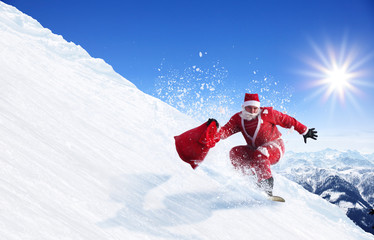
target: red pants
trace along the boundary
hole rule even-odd
[[[230,157],[231,161],[235,168],[241,170],[244,174],[253,173],[251,169],[254,169],[255,172],[259,181],[261,181],[272,177],[270,166],[276,164],[280,159],[283,155],[285,150],[283,141],[282,139],[278,139],[271,142],[269,142],[255,149],[248,145],[244,146],[238,146],[231,149],[230,153]]]

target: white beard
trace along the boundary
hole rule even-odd
[[[244,119],[249,121],[254,119],[258,116],[260,111],[259,111],[256,113],[250,113],[243,109],[240,115],[240,117]]]

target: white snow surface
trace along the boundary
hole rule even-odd
[[[373,239],[372,235],[366,233],[349,220],[340,209],[283,177],[275,173],[275,192],[286,199],[285,203],[269,202],[251,183],[232,169],[228,157],[228,150],[238,141],[230,140],[220,143],[211,151],[203,164],[195,171],[179,159],[174,146],[174,136],[200,124],[161,101],[143,93],[130,82],[113,71],[112,67],[100,59],[94,59],[83,49],[42,27],[37,21],[0,1],[0,213],[0,239],[31,239],[40,240],[75,239],[279,239],[291,240],[310,239]]]

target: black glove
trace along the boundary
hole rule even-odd
[[[310,128],[312,129],[309,129],[307,133],[304,136],[303,134],[304,142],[307,143],[307,138],[311,138],[315,140],[317,140],[318,135],[316,135],[317,133],[317,131],[315,131],[315,128]]]
[[[209,118],[206,124],[207,124],[208,127],[212,122],[215,122],[218,129],[219,125],[219,124],[217,120],[213,118]]]
[[[374,209],[371,209],[369,213],[370,215],[374,215]]]

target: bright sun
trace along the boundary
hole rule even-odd
[[[357,69],[364,63],[359,61],[358,60],[357,51],[347,51],[347,47],[345,43],[338,52],[332,47],[330,46],[324,51],[319,48],[314,44],[312,44],[319,60],[308,60],[309,64],[313,67],[313,71],[307,73],[315,79],[311,83],[312,87],[318,87],[315,95],[323,95],[322,100],[326,101],[329,99],[337,100],[341,103],[345,103],[347,97],[354,99],[353,95],[361,92],[357,87],[360,83],[359,78],[363,75]]]
[[[344,89],[344,88],[349,86],[349,74],[343,69],[333,69],[332,71],[328,72],[327,79],[328,83],[330,84],[330,88],[334,90]]]
[[[352,74],[349,73],[343,68],[334,67],[333,69],[329,70],[326,71],[326,78],[323,80],[328,87],[326,94],[329,96],[334,93],[338,94],[339,98],[344,101],[344,95],[346,91],[350,91],[353,87],[350,83],[350,81]]]

